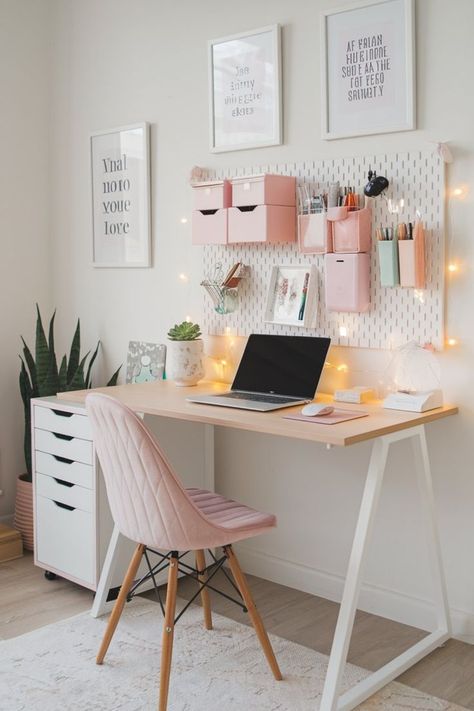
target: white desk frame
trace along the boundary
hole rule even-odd
[[[445,642],[451,635],[449,610],[436,518],[431,473],[424,424],[374,438],[371,456],[354,536],[347,574],[320,707],[320,711],[350,711]],[[351,639],[366,557],[380,498],[389,450],[392,443],[407,439],[411,440],[432,569],[437,622],[437,628],[423,639],[367,677],[341,696],[340,687]],[[115,527],[110,543],[91,612],[94,617],[104,614],[111,606],[106,600],[120,543],[121,535]],[[214,425],[205,424],[205,440],[204,449],[206,487],[214,491]]]

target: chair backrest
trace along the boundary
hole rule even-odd
[[[217,529],[196,507],[172,469],[161,449],[141,420],[134,412],[112,397],[99,393],[91,393],[86,398],[86,407],[91,423],[96,450],[104,476],[112,516],[121,533],[135,542],[145,544],[151,548],[181,551],[212,547],[215,541]]]

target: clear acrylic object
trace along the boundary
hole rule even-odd
[[[441,369],[436,356],[431,349],[421,346],[413,340],[397,350],[385,372],[385,384],[388,391],[411,392],[421,392],[439,389],[441,380]]]
[[[214,310],[219,314],[223,315],[232,313],[238,308],[238,292],[237,288],[231,288],[223,286],[217,282],[209,280],[206,280],[200,283],[204,287],[211,298],[214,306]]]

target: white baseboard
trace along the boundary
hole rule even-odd
[[[247,573],[290,587],[337,602],[341,600],[344,581],[343,577],[268,554],[249,547],[245,544],[238,544],[236,548],[243,568]],[[363,611],[378,615],[401,623],[423,629],[430,630],[435,627],[434,606],[430,601],[365,583],[362,587],[358,608]],[[474,644],[474,614],[466,611],[450,608],[454,637],[470,644]]]

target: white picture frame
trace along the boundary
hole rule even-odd
[[[415,0],[362,0],[352,5],[321,12],[321,35],[322,139],[329,140],[357,136],[412,130],[416,128],[415,85]]]
[[[265,314],[265,323],[289,325],[304,328],[311,328],[316,325],[318,288],[317,284],[318,274],[316,267],[312,265],[301,266],[297,265],[279,266],[273,266],[268,289],[267,300]],[[301,312],[303,291],[306,287],[306,293],[303,312]]]
[[[210,151],[215,153],[280,145],[282,141],[281,68],[281,27],[277,24],[254,30],[208,41],[208,59]]]
[[[91,134],[90,141],[92,220],[92,263],[94,267],[118,268],[125,267],[151,267],[150,176],[149,123],[143,122],[107,130],[98,131]]]

